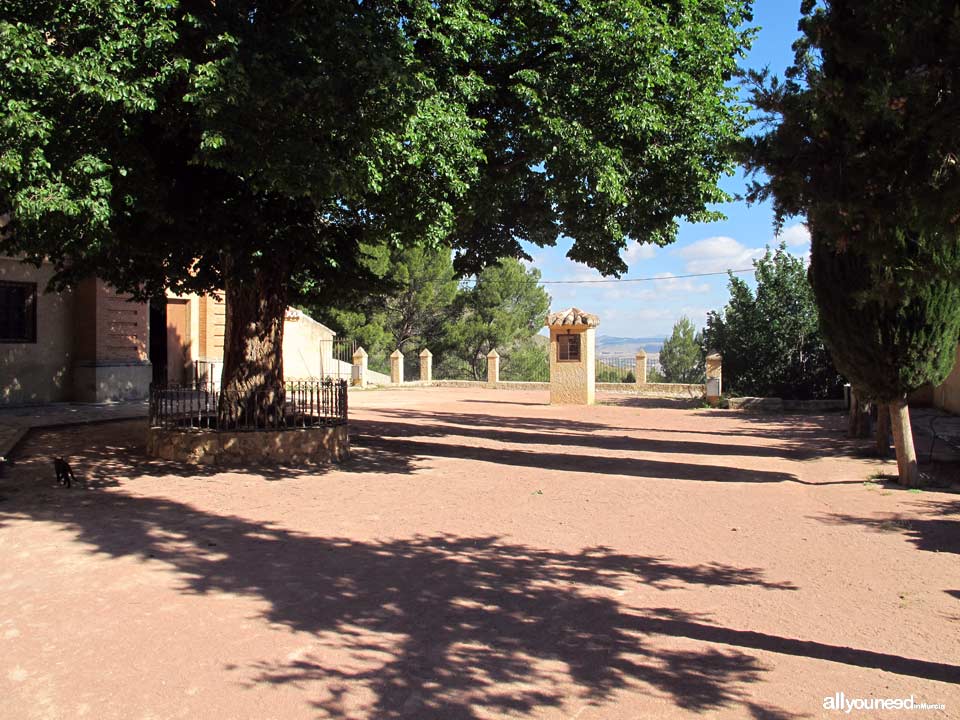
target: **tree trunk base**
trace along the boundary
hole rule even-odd
[[[877,420],[875,428],[875,443],[877,455],[882,458],[888,458],[890,453],[891,417],[889,407],[883,404],[877,404]]]
[[[905,400],[901,399],[890,403],[890,420],[893,432],[898,468],[899,484],[909,488],[915,488],[920,486],[920,478],[913,438],[908,406]]]
[[[867,410],[867,404],[863,402],[854,390],[851,394],[848,422],[848,437],[853,439],[869,437],[870,431],[870,419]]]

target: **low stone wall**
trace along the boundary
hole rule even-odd
[[[705,396],[705,386],[701,384],[661,383],[596,383],[597,391],[666,397],[699,398]]]
[[[443,380],[434,380],[429,383],[416,383],[422,386],[466,388],[477,388],[510,390],[549,391],[550,387],[550,382],[501,381],[494,383],[479,381]]]
[[[739,397],[728,399],[728,409],[765,413],[794,412],[824,412],[844,409],[844,399],[812,400],[789,400],[778,398]]]
[[[655,383],[596,383],[596,391],[601,392],[609,392],[662,397],[701,398],[705,393],[705,386],[701,384]],[[550,391],[550,382],[504,381],[493,383],[482,381],[456,380],[433,380],[429,382],[412,381],[387,387],[392,389],[422,387],[478,388],[485,389],[539,391]]]
[[[334,462],[346,458],[349,454],[348,425],[280,430],[232,431],[149,428],[147,436],[147,454],[161,459],[193,464],[227,466],[254,465],[295,465]]]

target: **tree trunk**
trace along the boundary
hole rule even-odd
[[[875,440],[877,455],[884,458],[889,456],[889,443],[891,427],[891,420],[890,409],[887,405],[877,403],[877,422],[875,428]]]
[[[223,269],[225,287],[226,319],[223,369],[221,379],[221,393],[218,412],[221,427],[277,427],[283,420],[284,394],[282,345],[287,296],[288,271],[281,262],[256,269],[252,279],[238,274],[233,260],[226,256]]]
[[[890,403],[890,418],[893,432],[900,484],[910,488],[919,487],[919,474],[908,407],[905,399],[900,399]]]
[[[853,438],[861,438],[869,436],[869,416],[866,410],[866,405],[860,398],[858,394],[855,390],[851,390],[851,396],[848,423],[848,437]]]

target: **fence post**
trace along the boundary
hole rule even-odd
[[[706,397],[708,403],[715,404],[719,403],[722,392],[722,356],[715,352],[707,355],[705,360],[706,378]]]
[[[487,370],[487,379],[488,383],[499,383],[499,371],[500,357],[496,350],[492,349],[487,356],[488,363]]]
[[[421,351],[419,355],[420,359],[420,378],[421,382],[432,383],[432,353],[426,348]]]
[[[352,385],[366,388],[367,380],[367,370],[368,356],[366,352],[362,347],[358,347],[352,357]]]
[[[647,384],[647,353],[641,348],[635,355],[635,382],[639,385]]]
[[[402,384],[404,377],[404,357],[398,348],[390,355],[391,375],[391,384]]]

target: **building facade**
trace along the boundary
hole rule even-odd
[[[171,296],[148,303],[134,302],[99,279],[91,278],[64,293],[44,293],[54,269],[49,264],[36,268],[15,258],[0,257],[0,405],[24,405],[57,402],[100,402],[146,398],[151,382],[180,383],[202,378],[218,383],[222,367],[226,310],[222,300],[209,296]],[[291,307],[285,319],[283,347],[285,374],[288,378],[320,378],[332,373],[334,332]]]

